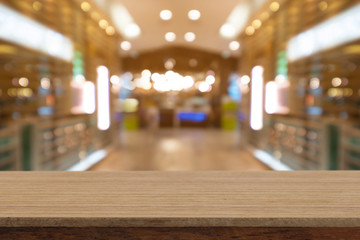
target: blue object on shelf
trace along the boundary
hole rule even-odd
[[[202,122],[203,122],[207,119],[207,115],[206,113],[198,112],[181,112],[179,113],[178,114],[178,119],[182,121]]]

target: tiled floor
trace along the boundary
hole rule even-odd
[[[207,170],[233,170],[237,171],[244,170],[268,170],[268,168],[258,161],[247,151],[242,147],[240,136],[236,132],[205,129],[169,129],[154,132],[148,131],[137,131],[123,132],[120,136],[120,143],[108,157],[91,169],[97,171],[143,170],[178,171]]]

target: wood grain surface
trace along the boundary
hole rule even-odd
[[[327,227],[360,227],[360,172],[343,172],[338,172],[6,172],[0,173],[0,227],[164,227]]]

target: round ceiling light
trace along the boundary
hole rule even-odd
[[[141,30],[139,26],[135,23],[131,23],[125,27],[125,33],[126,37],[130,38],[134,38],[139,36],[141,34]]]
[[[171,20],[172,16],[172,12],[171,11],[166,9],[167,10],[162,10],[160,13],[160,18],[165,21],[167,21]]]
[[[121,49],[125,51],[129,51],[130,50],[132,46],[130,42],[128,41],[123,41],[121,44]]]
[[[196,35],[192,32],[187,32],[184,36],[185,40],[188,42],[192,42],[196,39]]]
[[[233,41],[229,43],[229,49],[233,51],[237,51],[240,47],[240,43],[237,41]]]
[[[222,25],[220,29],[220,35],[226,38],[231,38],[235,37],[236,33],[235,27],[231,24],[230,23],[226,23]]]
[[[169,32],[165,34],[165,40],[169,42],[174,42],[176,39],[176,34],[172,32]]]
[[[198,10],[192,9],[194,10],[190,10],[188,13],[188,16],[190,20],[195,21],[200,19],[201,15],[200,11]]]

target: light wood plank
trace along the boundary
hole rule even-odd
[[[5,172],[0,174],[0,227],[51,227],[173,227],[360,227],[360,172],[354,172],[115,172],[110,173],[92,172]]]

